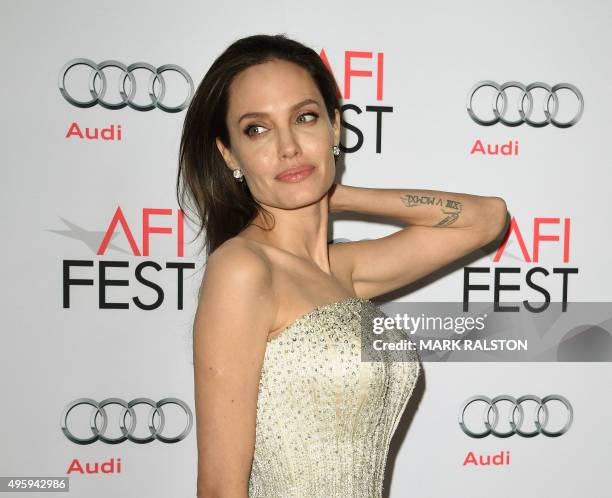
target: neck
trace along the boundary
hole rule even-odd
[[[318,202],[296,209],[282,209],[264,205],[263,207],[274,216],[274,221],[259,213],[251,225],[258,234],[258,238],[263,242],[290,253],[298,257],[311,261],[327,274],[331,274],[328,250],[328,196],[324,196]],[[256,226],[268,228],[273,227],[269,230],[263,230]]]

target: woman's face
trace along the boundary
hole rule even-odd
[[[217,145],[225,160],[227,166],[233,169],[240,168],[254,198],[265,206],[288,209],[300,207],[319,201],[332,185],[335,175],[335,164],[331,146],[339,143],[339,113],[336,109],[334,123],[330,122],[322,96],[308,72],[300,66],[286,61],[275,60],[250,67],[236,76],[229,89],[229,105],[226,119],[231,141],[231,150],[225,148],[217,137]],[[303,178],[277,176],[284,170],[295,167],[309,167],[311,172]]]

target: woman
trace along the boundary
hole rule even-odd
[[[420,372],[418,357],[406,362],[361,362],[359,321],[385,314],[369,299],[409,284],[494,239],[506,222],[506,206],[502,198],[423,190],[356,188],[333,183],[340,142],[340,109],[333,77],[313,50],[283,36],[256,35],[238,40],[216,59],[202,81],[187,111],[181,143],[178,189],[179,203],[187,196],[200,221],[200,233],[206,231],[207,261],[194,322],[194,361],[198,454],[198,497],[381,497],[384,470],[390,440]],[[352,211],[396,218],[408,226],[381,239],[327,245],[329,212]]]

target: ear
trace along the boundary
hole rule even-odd
[[[340,142],[340,113],[338,109],[337,108],[333,111],[335,112],[335,117],[334,121],[332,125],[333,126],[334,138],[334,144],[339,144]]]
[[[232,170],[234,169],[232,165],[233,165],[233,160],[231,154],[231,153],[228,148],[227,149],[218,136],[215,140],[216,144],[216,145],[226,164],[226,166]]]

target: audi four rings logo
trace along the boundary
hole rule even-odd
[[[551,124],[560,128],[568,128],[577,123],[581,117],[584,109],[584,102],[582,94],[574,85],[567,83],[559,83],[553,86],[541,82],[537,82],[527,85],[514,81],[505,82],[501,85],[488,79],[474,85],[468,94],[467,103],[467,111],[473,121],[484,126],[490,126],[500,122],[507,126],[513,127],[526,123],[533,127],[543,127]],[[487,120],[480,118],[475,114],[472,103],[474,95],[482,87],[491,87],[496,90],[493,96],[491,105],[495,118]],[[559,110],[559,100],[556,92],[562,89],[570,90],[578,100],[579,108],[572,119],[562,122],[555,119]],[[520,118],[515,120],[507,120],[505,116],[508,106],[508,98],[505,91],[508,88],[517,88],[522,92],[518,101],[518,111]],[[538,88],[545,90],[546,94],[541,104],[546,119],[540,121],[532,120],[531,116],[534,109],[534,98],[531,91]],[[501,96],[501,110],[499,106],[499,96]],[[525,109],[525,99],[528,103]]]
[[[573,417],[573,408],[567,399],[560,395],[548,395],[541,399],[533,395],[524,395],[517,399],[508,395],[501,395],[491,399],[480,394],[467,399],[463,404],[459,412],[459,424],[464,433],[473,438],[483,438],[490,434],[502,438],[510,437],[515,434],[528,438],[541,434],[550,437],[556,437],[566,433],[572,423]],[[465,409],[475,401],[480,401],[486,404],[482,419],[484,430],[477,432],[468,428],[465,422]],[[551,401],[559,401],[564,405],[566,414],[565,426],[556,431],[546,430],[549,419],[549,411],[546,405]],[[510,430],[503,432],[496,430],[500,417],[497,405],[498,401],[509,401],[513,406],[506,422],[510,425]],[[524,401],[533,401],[538,405],[530,416],[530,420],[535,426],[535,430],[531,431],[522,430],[525,419],[525,415],[522,405]],[[490,413],[493,413],[492,421]],[[539,418],[542,412],[542,419]]]
[[[106,109],[120,109],[128,106],[139,111],[148,111],[157,107],[163,111],[173,113],[178,112],[186,108],[194,93],[194,84],[189,74],[182,67],[172,64],[168,64],[156,67],[144,62],[137,62],[127,66],[120,62],[113,60],[107,60],[98,64],[91,60],[84,58],[77,58],[69,61],[60,70],[58,83],[60,92],[67,101],[76,107],[87,108],[99,104]],[[71,96],[67,90],[65,82],[66,76],[71,68],[79,65],[84,65],[91,68],[88,87],[92,98],[88,100],[78,100]],[[162,75],[167,71],[174,71],[178,73],[184,78],[187,88],[187,97],[179,106],[169,106],[162,104],[166,93],[166,81]],[[116,103],[108,102],[104,100],[107,89],[107,78],[102,70],[107,67],[113,67],[122,70],[118,82],[118,87],[121,101]],[[137,92],[136,80],[132,72],[137,69],[142,69],[151,72],[148,84],[148,93],[151,103],[144,105],[136,104],[134,100]],[[156,79],[160,86],[159,96],[154,91]],[[125,83],[128,78],[130,82],[130,92],[126,92]],[[100,89],[96,90],[96,78],[100,83]]]
[[[156,439],[165,443],[175,443],[185,438],[191,430],[193,421],[192,413],[187,404],[176,398],[165,398],[157,402],[147,398],[136,398],[128,403],[119,398],[108,398],[100,402],[87,398],[79,398],[66,406],[61,415],[61,430],[68,439],[77,444],[86,445],[99,440],[105,443],[112,444],[120,443],[128,439],[134,443],[143,444],[148,443]],[[90,405],[93,409],[89,420],[92,436],[87,438],[80,438],[74,435],[68,428],[68,413],[78,405]],[[187,422],[183,431],[178,435],[171,437],[162,435],[166,418],[162,406],[172,404],[179,406],[185,413],[187,417]],[[113,404],[123,406],[118,423],[122,435],[114,438],[107,437],[105,433],[108,423],[108,416],[104,407]],[[141,438],[133,435],[137,425],[136,415],[133,407],[139,404],[146,404],[152,407],[148,416],[148,427],[150,435]],[[159,416],[159,426],[155,427],[153,418],[156,412]],[[129,412],[130,418],[129,427],[126,427],[126,416]],[[100,429],[97,422],[99,413],[102,421]]]

